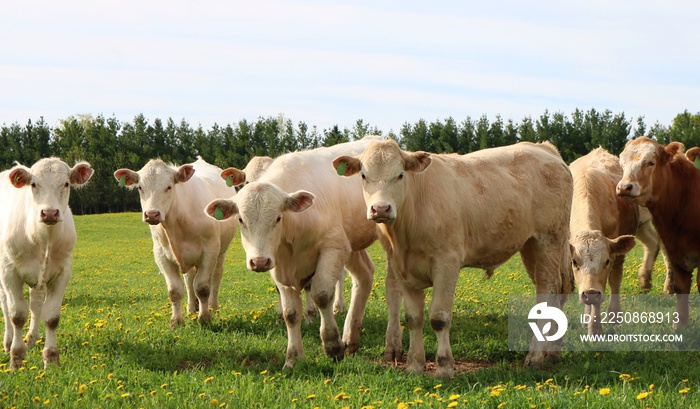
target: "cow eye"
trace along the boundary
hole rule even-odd
[[[361,173],[361,178],[364,180],[366,180],[366,177],[364,173]]]
[[[571,261],[573,262],[572,263],[573,267],[577,267],[578,265],[577,261],[575,259]]]
[[[32,188],[36,188],[36,186],[37,186],[35,182],[31,182],[30,185]]]
[[[398,177],[397,179],[400,180],[402,180],[404,176],[404,175],[403,171]]]
[[[647,164],[647,166],[653,166],[655,165],[655,161],[651,160],[653,161],[649,161]]]
[[[612,260],[608,259],[605,264],[605,267],[608,267],[610,265],[611,261]]]
[[[172,189],[172,186],[168,186],[166,190],[169,191]]]
[[[239,217],[239,219],[238,220],[241,225],[243,225],[244,224],[243,219]]]
[[[70,186],[70,184],[71,183],[67,182],[64,184],[64,188],[65,186],[66,188]]]
[[[277,224],[281,221],[282,217],[281,215],[278,215],[276,219],[275,225],[276,224]]]
[[[138,184],[137,189],[140,191],[142,191],[142,187],[139,185]]]

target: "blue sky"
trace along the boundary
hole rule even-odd
[[[0,8],[0,123],[24,122],[43,116],[52,125],[62,118],[78,114],[102,115],[130,122],[140,112],[150,119],[185,119],[192,125],[208,126],[283,114],[288,118],[324,129],[334,124],[349,128],[360,118],[383,131],[397,130],[408,121],[489,116],[519,121],[526,116],[538,117],[545,111],[570,113],[576,108],[621,111],[629,118],[644,115],[648,126],[657,121],[668,126],[675,115],[683,111],[700,112],[700,2],[681,1],[459,1],[277,1],[149,0],[83,1],[28,0],[4,3]]]

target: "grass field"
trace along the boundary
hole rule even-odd
[[[465,370],[448,380],[439,380],[428,374],[413,377],[382,361],[387,312],[384,300],[384,255],[376,243],[370,250],[378,272],[365,316],[360,351],[337,364],[324,355],[318,333],[319,319],[302,325],[306,358],[291,371],[282,371],[286,342],[286,328],[276,314],[276,294],[269,274],[248,272],[244,265],[244,253],[237,237],[229,251],[220,297],[220,307],[211,326],[202,327],[195,320],[172,332],[169,328],[170,308],[165,284],[153,260],[149,230],[136,213],[75,217],[79,238],[74,254],[74,273],[65,295],[58,338],[62,366],[43,369],[40,347],[29,351],[25,368],[9,374],[7,353],[0,357],[0,407],[159,408],[263,407],[272,408],[403,408],[412,407],[573,408],[663,408],[700,407],[700,352],[564,352],[562,362],[542,370],[521,367],[526,353],[507,351],[507,295],[533,292],[533,287],[518,257],[513,258],[488,281],[481,270],[464,269],[459,280],[451,335],[453,354]],[[626,262],[622,293],[639,293],[635,275],[642,255],[638,246]],[[427,359],[434,359],[437,344],[428,323],[425,329]],[[653,292],[660,293],[663,282],[661,259],[655,267]],[[404,351],[408,349],[408,333],[404,330]],[[349,301],[350,277],[346,281],[346,297]],[[341,330],[344,313],[337,317]],[[691,317],[692,325],[698,325],[698,317]]]

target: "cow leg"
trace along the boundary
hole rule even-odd
[[[182,313],[182,300],[184,293],[184,283],[177,264],[167,259],[162,253],[163,253],[159,246],[154,246],[155,258],[157,264],[166,281],[172,311],[170,323],[171,329],[175,329],[179,325],[184,325],[184,319]]]
[[[317,265],[316,273],[312,279],[311,294],[314,301],[319,310],[321,322],[320,327],[320,333],[325,352],[330,357],[338,361],[342,360],[344,356],[344,347],[337,324],[334,317],[332,303],[335,284],[351,253],[336,249],[327,249],[321,251]]]
[[[29,329],[26,337],[26,341],[28,349],[31,349],[35,346],[36,342],[40,337],[39,330],[42,313],[42,307],[44,306],[44,302],[46,298],[46,285],[30,288],[29,295],[30,320]]]
[[[194,279],[194,288],[196,296],[199,302],[199,307],[198,318],[199,322],[205,324],[211,322],[211,315],[209,302],[211,293],[211,282],[216,266],[216,257],[214,257],[210,254],[203,254]]]
[[[311,285],[310,283],[304,288],[305,298],[304,319],[307,323],[312,321],[318,314],[318,310],[315,304],[311,295]]]
[[[407,372],[414,374],[421,374],[424,370],[426,361],[423,337],[423,332],[425,308],[425,295],[424,290],[411,288],[402,281],[402,291],[405,309],[405,321],[410,333],[409,349],[407,357]]]
[[[291,287],[277,285],[280,296],[280,301],[282,306],[285,323],[287,327],[288,337],[288,342],[284,367],[289,369],[293,368],[297,360],[303,358],[304,354],[301,333],[301,317],[302,309],[301,292]]]
[[[185,289],[187,296],[187,311],[188,315],[196,314],[200,307],[199,302],[196,296],[194,289],[194,280],[196,276],[197,272],[197,267],[192,267],[189,271],[184,274],[184,279]]]
[[[212,275],[210,284],[211,292],[209,302],[210,307],[212,311],[217,311],[219,308],[219,294],[220,284],[222,280],[223,274],[223,267],[225,259],[225,252],[223,252],[218,255],[216,266]]]
[[[611,292],[608,310],[609,313],[616,313],[621,311],[620,300],[620,290],[623,274],[623,267],[625,259],[625,255],[617,255],[614,259],[612,268],[609,275],[608,280]]]
[[[437,366],[436,375],[439,378],[450,378],[454,373],[454,361],[449,338],[452,319],[452,314],[459,270],[459,267],[445,266],[435,266],[433,275],[434,279],[433,296],[429,308],[429,317],[431,326],[436,334],[438,346],[436,356],[436,362]]]
[[[335,292],[333,308],[335,314],[341,313],[346,311],[346,303],[344,297],[344,283],[346,275],[346,271],[344,268],[335,286]]]
[[[50,282],[47,287],[46,300],[44,305],[45,321],[44,321],[46,337],[43,353],[43,359],[45,368],[52,364],[60,365],[58,346],[57,345],[56,334],[60,319],[61,306],[66,288],[71,276],[71,264],[68,264],[59,275]]]
[[[689,295],[692,282],[692,272],[679,267],[675,262],[673,266],[675,288],[677,305],[677,310],[679,321],[672,326],[676,329],[687,327],[689,324]]]
[[[367,301],[371,292],[374,275],[374,266],[366,250],[361,250],[352,253],[348,262],[347,266],[352,278],[352,287],[350,307],[344,324],[343,337],[343,343],[348,354],[356,352],[359,347],[360,341],[361,326],[366,306]],[[341,281],[337,279],[335,293],[337,298],[338,291],[337,283]],[[340,270],[341,277],[344,276],[344,270]]]
[[[655,261],[660,249],[660,240],[650,220],[640,226],[635,235],[643,244],[644,250],[643,262],[638,271],[638,279],[640,287],[643,292],[648,292],[652,286],[651,275]]]
[[[559,296],[565,286],[564,279],[566,279],[565,269],[570,268],[568,255],[570,254],[568,239],[564,237],[551,236],[538,239],[533,237],[526,242],[520,252],[523,263],[535,285],[537,297],[537,303],[546,302],[548,306],[553,306],[560,308],[565,298]],[[552,342],[540,341],[533,335],[529,352],[525,360],[525,365],[542,366],[546,358],[556,361],[560,361],[560,352],[561,340]]]
[[[12,274],[8,277],[3,277],[3,285],[6,291],[8,313],[5,317],[6,325],[10,324],[13,326],[10,350],[10,369],[14,371],[20,368],[26,355],[27,347],[22,338],[23,327],[27,320],[28,316],[28,306],[27,302],[24,298],[22,281],[16,275]]]
[[[666,267],[666,276],[664,284],[663,290],[665,294],[674,294],[675,292],[674,275],[672,267],[672,263],[668,257],[667,252],[662,242],[660,246],[663,260]]]
[[[393,265],[389,257],[387,259],[385,285],[385,296],[388,307],[388,323],[385,338],[385,349],[384,356],[387,361],[391,361],[400,360],[403,354],[402,341],[402,329],[400,321],[400,312],[402,295],[400,282],[397,279]]]
[[[13,327],[9,318],[10,317],[6,292],[4,287],[0,282],[0,306],[2,307],[2,311],[4,319],[5,326],[4,331],[4,352],[9,352],[11,347],[14,332]]]

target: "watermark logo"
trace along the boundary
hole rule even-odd
[[[547,302],[542,302],[535,305],[530,311],[528,315],[528,320],[549,320],[544,325],[541,331],[536,322],[529,321],[529,324],[535,336],[538,341],[555,341],[561,339],[566,332],[568,325],[568,320],[563,311],[556,307],[547,305]],[[552,328],[552,320],[557,324],[557,331],[552,335],[547,335]]]

